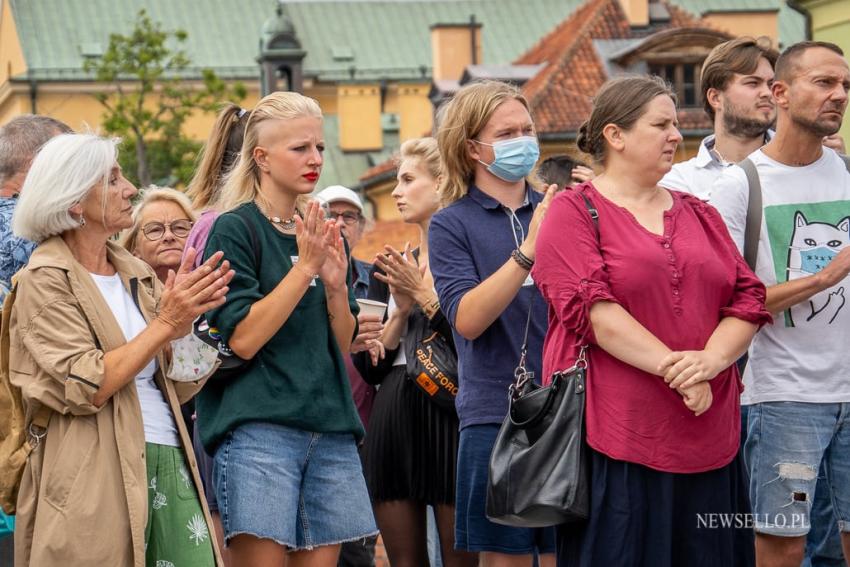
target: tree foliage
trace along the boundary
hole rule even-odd
[[[184,136],[183,127],[188,117],[195,112],[215,112],[223,101],[239,102],[245,95],[245,88],[240,83],[230,87],[210,69],[196,70],[183,48],[188,36],[184,30],[167,31],[149,17],[144,9],[138,13],[133,29],[127,35],[111,34],[108,47],[102,57],[86,61],[83,69],[92,73],[98,82],[108,84],[109,88],[94,95],[104,108],[102,127],[109,133],[127,140],[120,158],[122,167],[133,181],[145,187],[155,179],[159,184],[177,181],[188,182],[199,145]]]

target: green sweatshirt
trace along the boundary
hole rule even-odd
[[[285,323],[261,349],[239,377],[225,381],[212,378],[197,397],[198,423],[204,448],[211,454],[228,432],[247,422],[267,422],[318,433],[352,433],[359,439],[365,434],[355,407],[343,359],[330,325],[324,288],[320,279],[316,278]],[[209,325],[217,327],[224,341],[229,341],[237,325],[248,313],[251,305],[270,293],[291,269],[298,256],[296,237],[278,232],[252,202],[239,206],[249,214],[260,250],[253,250],[251,235],[244,218],[232,212],[221,214],[211,229],[205,248],[205,258],[221,249],[235,271],[225,305],[207,313]],[[352,313],[357,314],[359,309],[351,290],[349,273],[349,302]]]

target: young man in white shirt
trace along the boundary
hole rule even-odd
[[[767,307],[775,317],[775,323],[760,330],[750,348],[742,403],[749,406],[749,431],[744,453],[751,476],[750,487],[756,530],[756,554],[758,566],[799,566],[803,558],[806,536],[810,527],[810,508],[818,483],[828,483],[846,557],[850,558],[850,364],[845,352],[850,341],[850,305],[845,305],[850,290],[850,174],[838,153],[823,147],[823,137],[835,134],[841,126],[850,88],[850,69],[839,47],[824,42],[804,42],[790,47],[778,58],[772,91],[778,110],[777,132],[769,143],[748,157],[756,166],[761,185],[763,213],[755,272],[767,286]],[[743,249],[749,193],[746,175],[739,167],[725,169],[711,191],[711,202],[721,213],[739,249]],[[826,476],[818,479],[821,460]]]
[[[769,129],[774,123],[776,112],[771,90],[774,74],[773,68],[778,54],[772,49],[768,38],[741,37],[720,44],[713,48],[703,63],[700,77],[705,111],[713,121],[714,133],[702,140],[697,155],[689,160],[675,164],[659,184],[665,187],[690,193],[708,200],[711,186],[725,168],[735,164],[760,147],[770,139]]]

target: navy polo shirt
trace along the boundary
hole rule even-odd
[[[442,309],[454,329],[458,307],[463,296],[502,267],[527,234],[534,208],[544,196],[528,187],[526,201],[514,214],[507,208],[472,184],[466,196],[440,211],[433,217],[429,232],[429,262]],[[533,310],[528,342],[527,368],[535,373],[535,381],[539,382],[541,377],[543,342],[548,324],[547,305],[530,278],[505,310],[477,339],[469,341],[454,330],[454,339],[458,354],[460,387],[456,402],[461,428],[471,425],[501,423],[508,411],[508,388],[514,379],[514,372],[519,360],[529,306],[533,299]]]

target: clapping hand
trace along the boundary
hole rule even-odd
[[[823,141],[823,145],[834,150],[835,151],[840,154],[846,154],[844,139],[841,135],[836,133],[832,135],[824,137]]]
[[[591,168],[581,165],[576,165],[571,172],[571,178],[577,183],[582,183],[590,180],[595,177],[595,172]]]
[[[376,279],[388,284],[398,293],[415,298],[425,290],[423,282],[426,266],[417,264],[412,254],[410,243],[407,242],[403,254],[390,245],[385,245],[386,255],[378,255],[374,262],[383,273],[375,272]]]
[[[340,226],[331,220],[331,225],[326,225],[324,244],[325,244],[325,261],[318,270],[318,274],[327,290],[332,290],[347,289],[346,279],[349,272],[349,263],[345,248]]]
[[[327,289],[332,290],[345,286],[346,278],[348,271],[348,261],[339,227],[333,220],[327,220],[320,205],[315,201],[310,200],[302,220],[300,215],[295,215],[296,231],[296,240],[298,248],[300,269],[305,271],[310,275],[318,275]]]
[[[555,183],[547,187],[543,200],[536,207],[530,222],[528,234],[525,240],[521,245],[520,248],[524,255],[533,261],[535,254],[535,248],[537,235],[550,205],[556,194],[562,190]]]
[[[219,250],[195,270],[190,269],[198,252],[193,248],[189,248],[186,253],[177,272],[169,271],[160,300],[157,319],[173,328],[170,340],[181,338],[190,332],[194,320],[200,315],[224,304],[229,283],[235,274],[227,260],[222,261],[223,253]]]

